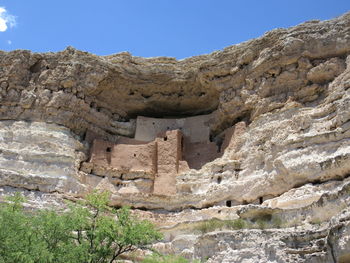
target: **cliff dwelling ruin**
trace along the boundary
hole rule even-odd
[[[212,114],[198,116],[183,118],[155,118],[139,116],[136,120],[136,128],[134,138],[120,137],[115,142],[111,142],[95,138],[91,141],[90,157],[88,162],[84,164],[84,168],[88,167],[90,173],[105,177],[120,190],[128,192],[132,191],[152,193],[158,195],[172,195],[176,194],[176,175],[191,169],[199,169],[207,163],[221,156],[231,140],[232,134],[232,129],[226,130],[224,135],[225,139],[220,144],[210,141],[210,123],[213,117]],[[143,187],[129,188],[125,187],[124,180],[132,180],[139,179],[144,178]]]

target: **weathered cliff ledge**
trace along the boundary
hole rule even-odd
[[[139,213],[157,222],[168,233],[165,241],[159,245],[164,251],[182,253],[190,258],[209,257],[214,262],[243,262],[252,253],[262,255],[258,258],[250,257],[252,262],[283,262],[287,257],[290,262],[347,262],[350,256],[348,204],[349,200],[348,179],[350,170],[350,12],[330,21],[312,21],[287,29],[276,29],[258,38],[210,54],[177,61],[171,58],[141,58],[125,53],[101,57],[69,48],[61,52],[40,54],[27,51],[0,52],[0,185],[5,187],[2,192],[7,194],[11,188],[34,191],[48,200],[54,196],[59,199],[80,197],[94,189],[107,189],[113,193],[111,204],[116,206],[127,205],[152,211]],[[117,144],[123,136],[134,138],[137,116],[178,119],[211,113],[212,119],[208,124],[211,143],[216,143],[219,149],[226,143],[225,151],[216,159],[195,170],[178,171],[173,181],[175,192],[172,196],[154,194],[151,190],[156,174],[111,172],[103,166],[98,173],[89,166],[92,142],[91,137]],[[292,229],[287,223],[284,230],[250,230],[192,235],[188,225],[214,218],[226,219],[245,218],[252,220],[259,214],[278,214],[285,222],[297,218],[301,229],[295,229],[293,242],[286,237]],[[253,253],[257,235],[261,236],[264,248]],[[316,220],[320,220],[323,224],[310,226]],[[270,245],[269,240],[276,233],[276,237]],[[228,141],[227,133],[232,135]]]
[[[1,119],[34,120],[53,122],[64,125],[80,135],[88,128],[107,134],[119,134],[128,133],[127,123],[118,123],[134,118],[138,115],[151,116],[186,116],[202,114],[217,110],[217,121],[213,126],[213,131],[219,132],[222,127],[229,127],[238,119],[246,119],[251,122],[262,114],[283,107],[288,99],[304,104],[319,103],[330,92],[327,85],[345,70],[345,59],[350,50],[349,13],[333,20],[325,21],[311,21],[289,29],[276,29],[259,38],[226,48],[208,55],[199,56],[177,61],[171,58],[141,58],[125,53],[102,57],[79,51],[70,47],[61,52],[40,54],[21,50],[10,52],[1,52]]]

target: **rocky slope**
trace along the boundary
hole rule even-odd
[[[101,57],[69,48],[61,52],[40,54],[22,50],[0,53],[0,183],[2,196],[11,193],[16,189],[28,195],[34,207],[57,205],[65,198],[78,198],[95,188],[113,191],[111,206],[129,205],[144,209],[135,212],[156,222],[165,234],[165,240],[155,246],[162,251],[182,254],[189,258],[200,258],[209,262],[350,262],[349,196],[350,154],[350,13],[328,21],[312,21],[287,29],[276,29],[258,38],[206,55],[194,57],[178,61],[172,58],[141,58],[125,53]],[[110,179],[92,174],[80,165],[88,159],[91,142],[87,137],[88,130],[106,140],[115,141],[121,136],[133,137],[135,130],[135,118],[140,115],[152,117],[184,117],[212,113],[215,117],[210,126],[212,141],[219,142],[227,128],[234,127],[236,132],[222,157],[206,164],[200,169],[183,172],[176,177],[176,196],[165,196],[134,192],[120,192]],[[265,225],[241,230],[220,229],[206,234],[198,232],[195,227],[212,218],[223,220],[241,219],[254,224],[263,221]],[[123,181],[124,185],[138,187],[143,182],[130,178]],[[281,223],[275,224],[274,218],[278,218]]]

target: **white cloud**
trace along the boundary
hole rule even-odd
[[[5,32],[8,28],[9,27],[14,27],[16,24],[16,20],[14,16],[9,14],[5,8],[4,7],[0,7],[0,32]]]
[[[13,43],[11,42],[13,41],[9,40],[7,41],[8,45],[11,45]]]

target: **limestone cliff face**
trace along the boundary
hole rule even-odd
[[[180,253],[190,258],[209,258],[208,262],[349,262],[350,256],[349,176],[350,172],[350,13],[328,21],[312,21],[287,29],[275,29],[259,38],[206,55],[194,57],[178,61],[171,58],[141,58],[125,53],[101,57],[69,48],[61,52],[40,54],[27,51],[0,52],[0,185],[4,187],[1,195],[18,188],[30,195],[26,190],[34,190],[46,196],[71,198],[79,197],[96,188],[112,190],[112,205],[130,205],[136,208],[167,210],[167,213],[138,211],[142,216],[155,221],[166,234],[165,240],[156,246],[165,252]],[[182,118],[210,113],[213,117],[209,124],[211,141],[217,143],[219,149],[226,146],[220,157],[206,164],[202,168],[179,171],[174,180],[176,193],[172,196],[151,193],[152,175],[128,174],[106,170],[94,173],[89,162],[93,138],[117,143],[121,136],[135,137],[136,116]],[[195,232],[192,226],[212,218],[224,220],[240,218],[254,222],[266,217],[269,230],[254,230],[220,231],[202,235]],[[275,230],[272,218],[277,217],[285,223],[283,229]]]
[[[0,177],[1,185],[5,185],[47,192],[59,191],[61,192],[76,193],[82,191],[83,187],[77,178],[78,166],[81,155],[78,153],[83,149],[83,145],[71,133],[67,128],[61,127],[54,124],[50,124],[43,122],[29,122],[8,120],[0,122]]]

